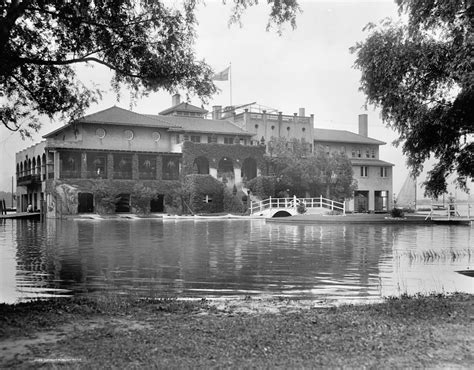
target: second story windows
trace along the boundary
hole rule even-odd
[[[375,151],[375,150],[373,147],[371,150],[371,158],[376,158]]]
[[[224,144],[234,144],[234,138],[232,137],[224,137]]]
[[[387,178],[388,176],[388,167],[381,167],[380,170],[380,176],[383,178]]]
[[[366,166],[361,166],[360,169],[360,177],[368,177],[368,167]]]
[[[200,143],[201,141],[201,136],[197,135],[191,135],[190,137],[190,141],[196,143]]]

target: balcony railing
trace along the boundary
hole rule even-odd
[[[99,173],[95,170],[91,171],[87,171],[86,174],[86,178],[91,179],[106,179],[107,177],[107,175],[105,171],[103,172],[99,172]]]
[[[34,174],[32,175],[28,175],[22,176],[17,179],[17,186],[22,186],[36,184],[40,184],[41,182],[41,175],[39,174]]]

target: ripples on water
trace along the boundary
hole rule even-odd
[[[0,301],[9,303],[39,297],[74,294],[99,295],[105,292],[156,297],[210,297],[258,295],[363,302],[391,295],[462,291],[474,293],[472,279],[454,272],[471,266],[472,250],[472,228],[459,226],[341,225],[289,225],[267,224],[262,220],[172,220],[140,219],[136,220],[86,220],[48,221],[45,225],[29,220],[4,220],[0,227],[1,273],[1,288]]]

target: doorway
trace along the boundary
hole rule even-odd
[[[356,212],[363,213],[368,212],[368,203],[369,191],[355,191],[354,196],[354,211]]]
[[[89,193],[78,193],[78,213],[92,213],[93,211],[93,194]]]
[[[163,213],[164,211],[164,195],[162,194],[158,194],[156,198],[152,199],[150,202],[150,212],[155,213]]]

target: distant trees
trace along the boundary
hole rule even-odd
[[[466,190],[466,183],[474,177],[474,8],[473,0],[446,1],[425,1],[397,0],[400,10],[408,15],[408,25],[402,25],[385,19],[379,26],[372,24],[365,26],[369,33],[366,40],[355,45],[351,50],[356,56],[355,67],[361,71],[361,90],[366,94],[368,102],[380,108],[384,121],[399,134],[397,144],[401,144],[414,176],[422,171],[424,162],[431,157],[436,158],[436,164],[429,173],[426,183],[426,195],[436,197],[447,192],[446,178],[449,174],[457,173],[457,183]]]

